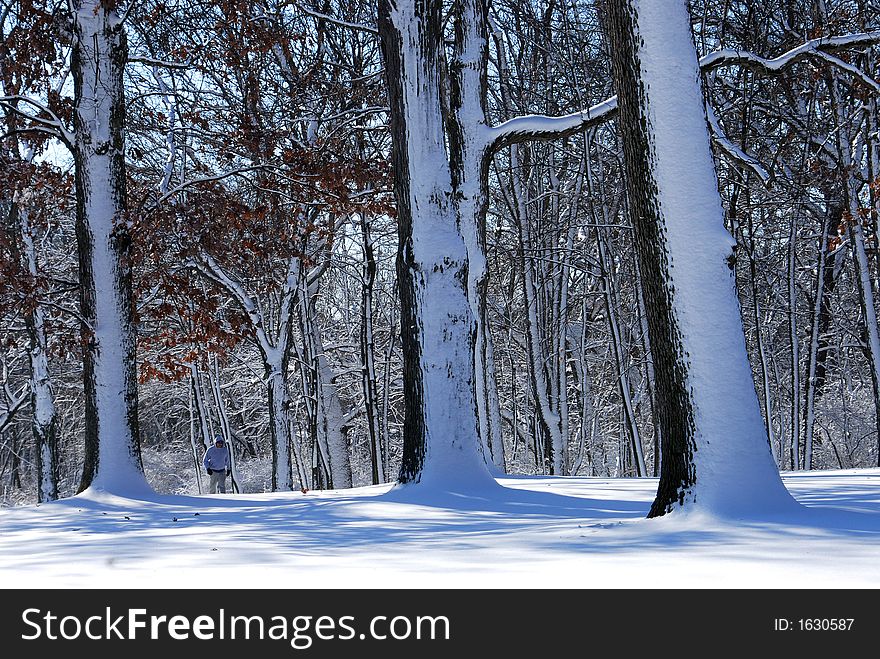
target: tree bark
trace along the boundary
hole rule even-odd
[[[792,505],[771,456],[748,361],[738,300],[734,289],[732,239],[726,231],[710,145],[697,59],[685,0],[660,3],[643,0],[607,0],[603,20],[612,51],[612,75],[617,88],[627,190],[646,301],[651,351],[654,357],[662,441],[662,460],[659,489],[648,516],[659,516],[677,509],[694,507],[732,514],[780,509]]]
[[[494,373],[494,349],[489,325],[487,295],[489,275],[486,248],[486,215],[488,204],[488,167],[487,146],[483,131],[487,128],[486,105],[488,45],[486,35],[487,7],[486,0],[459,0],[454,5],[454,44],[450,72],[449,114],[447,118],[452,184],[456,192],[454,201],[461,232],[468,252],[467,295],[475,325],[474,344],[474,390],[482,452],[490,470],[501,473],[504,465],[500,410]]]
[[[75,140],[74,149],[76,188],[76,228],[79,264],[81,314],[85,321],[82,328],[85,411],[85,455],[80,491],[90,487],[117,492],[146,492],[150,490],[143,473],[139,443],[135,341],[130,260],[131,240],[126,212],[126,179],[124,141],[125,106],[123,80],[127,54],[125,29],[112,1],[76,0],[73,4],[73,47],[72,66],[75,100],[74,123]]]
[[[310,410],[314,417],[310,421],[320,458],[318,466],[323,472],[318,482],[329,488],[348,488],[352,486],[352,479],[345,414],[334,379],[334,374],[325,353],[315,305],[318,290],[316,282],[309,284],[307,274],[303,272],[298,297],[301,334],[303,341],[303,354],[307,370],[307,395],[312,398],[313,404]]]
[[[443,51],[443,27],[440,0],[379,0],[379,26],[389,94],[399,238],[397,269],[402,321],[401,334],[404,359],[404,441],[400,479],[402,483],[432,483],[447,490],[493,484],[479,446],[477,407],[474,392],[474,338],[476,324],[468,296],[468,250],[455,208],[452,171],[447,157],[440,89]]]
[[[32,426],[37,482],[37,501],[42,502],[56,500],[58,496],[56,409],[49,370],[44,312],[39,300],[32,300],[24,316],[29,343],[28,352],[30,367],[30,399],[32,411]],[[18,260],[21,269],[33,283],[38,275],[35,246],[26,201],[17,194],[10,204],[8,229],[13,256]]]

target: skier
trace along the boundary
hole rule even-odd
[[[218,436],[215,439],[215,444],[207,449],[203,461],[204,466],[210,478],[208,493],[226,493],[225,484],[226,477],[231,474],[231,463],[229,451],[222,437]]]

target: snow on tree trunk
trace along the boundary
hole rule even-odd
[[[659,516],[676,509],[700,509],[721,514],[741,514],[778,510],[794,505],[780,478],[769,449],[748,360],[733,273],[733,240],[725,229],[710,145],[696,54],[685,1],[608,0],[605,21],[612,53],[612,72],[617,90],[628,194],[646,300],[651,349],[654,356],[663,450],[659,490],[648,516]]]
[[[312,281],[306,272],[299,280],[298,311],[303,344],[304,376],[304,387],[313,402],[309,410],[311,427],[319,459],[317,467],[321,473],[313,481],[313,487],[347,488],[352,486],[352,478],[345,412],[335,381],[335,374],[326,356],[315,304],[318,293],[318,280]]]
[[[210,369],[209,374],[212,394],[217,411],[218,423],[228,451],[230,460],[229,465],[232,493],[240,493],[239,483],[240,481],[236,463],[232,429],[230,424],[226,405],[221,388],[221,375],[217,357],[208,355]]]
[[[323,351],[323,346],[318,336],[320,352],[317,358],[316,370],[317,374],[318,408],[319,433],[325,438],[329,459],[330,485],[333,489],[352,488],[352,476],[346,424],[345,419],[346,415],[335,382],[335,375]]]
[[[81,313],[85,321],[82,328],[85,405],[85,459],[80,491],[90,487],[117,493],[145,493],[151,491],[143,474],[138,435],[136,367],[131,279],[130,240],[126,215],[126,182],[124,140],[125,111],[123,77],[127,54],[125,30],[112,2],[81,0],[73,3],[73,55],[76,199],[76,228],[79,262]]]
[[[272,491],[289,491],[293,489],[292,469],[290,451],[291,442],[288,412],[290,404],[285,375],[286,371],[279,359],[271,362],[267,359],[265,367],[268,389],[271,446],[273,463],[272,478]]]
[[[271,449],[273,462],[272,490],[289,490],[293,488],[291,459],[290,398],[287,380],[287,367],[292,345],[292,317],[297,284],[301,271],[301,260],[296,257],[290,258],[287,264],[287,272],[280,294],[278,320],[274,327],[266,321],[257,300],[250,296],[242,284],[209,254],[203,252],[192,264],[201,274],[226,290],[246,315],[262,358],[267,387]]]
[[[856,279],[862,316],[864,321],[866,345],[865,353],[870,366],[875,416],[875,433],[877,437],[877,466],[880,466],[880,328],[878,322],[869,262],[866,249],[864,233],[861,223],[860,209],[857,201],[851,203],[852,222],[849,231],[856,269]]]
[[[30,394],[37,477],[37,494],[39,503],[58,499],[57,464],[56,410],[49,371],[44,311],[41,304],[36,300],[24,318],[30,345],[28,349],[31,376]],[[10,244],[25,271],[31,280],[35,282],[38,275],[36,253],[27,206],[27,194],[16,194],[10,208]]]
[[[36,304],[26,320],[30,341],[29,357],[31,368],[31,398],[33,413],[33,431],[36,448],[38,487],[38,501],[43,502],[58,499],[57,464],[56,410],[51,384],[47,354],[47,343],[42,305]],[[27,214],[23,211],[21,220],[25,251],[31,276],[36,277],[36,261],[33,241],[28,227]]]
[[[487,300],[489,275],[486,251],[486,216],[488,205],[488,162],[485,135],[487,125],[485,104],[486,70],[488,47],[486,36],[486,5],[484,0],[462,0],[455,5],[454,53],[450,67],[450,107],[449,130],[450,172],[455,192],[455,207],[468,256],[467,279],[467,295],[476,328],[474,338],[474,390],[481,447],[488,466],[500,474],[503,470],[503,451],[500,411],[494,374],[494,350],[489,324]]]
[[[748,213],[748,225],[749,245],[748,250],[750,281],[752,300],[752,312],[755,329],[756,345],[760,361],[762,386],[763,390],[763,404],[765,428],[774,460],[778,465],[781,461],[782,447],[777,448],[773,428],[773,412],[767,354],[764,347],[762,315],[758,296],[755,230],[753,224],[752,214]],[[745,195],[749,196],[749,188],[745,186]],[[732,203],[732,209],[737,208]]]
[[[193,399],[193,407],[194,419],[199,429],[199,433],[200,447],[193,444],[193,450],[202,453],[209,447],[212,442],[211,432],[209,426],[209,412],[205,403],[204,398],[201,377],[197,364],[189,364],[190,374],[191,392]]]
[[[474,336],[476,325],[468,297],[468,249],[457,222],[451,170],[446,153],[440,90],[440,78],[443,38],[440,0],[379,0],[379,24],[389,92],[399,236],[397,266],[401,300],[405,411],[404,442],[400,477],[401,483],[419,483],[451,490],[493,484],[479,446],[477,408],[474,392]]]
[[[202,469],[201,458],[205,450],[204,440],[197,443],[197,433],[196,429],[199,424],[199,417],[200,413],[196,411],[196,406],[195,381],[191,374],[188,400],[189,424],[189,433],[194,470],[196,481],[198,494],[203,494],[202,475]],[[194,365],[189,367],[194,370]]]

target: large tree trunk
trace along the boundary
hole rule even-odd
[[[150,492],[143,474],[138,435],[136,361],[131,279],[130,240],[126,210],[126,182],[124,140],[125,110],[123,76],[127,55],[125,29],[112,1],[82,0],[74,1],[72,67],[75,97],[76,228],[79,263],[85,402],[85,456],[80,491],[90,487],[115,492]]]
[[[468,297],[468,251],[459,226],[452,191],[452,175],[446,153],[440,93],[440,78],[443,38],[440,0],[379,0],[379,26],[389,92],[399,236],[397,267],[401,302],[405,413],[401,482],[430,484],[447,489],[458,489],[493,483],[478,444],[477,406],[474,393],[474,336],[476,325]]]
[[[335,381],[335,375],[323,350],[323,344],[319,334],[316,338],[320,353],[316,362],[318,401],[320,432],[326,439],[330,464],[331,487],[336,489],[352,488],[352,476],[346,414]]]
[[[659,516],[676,509],[696,508],[730,514],[771,511],[793,505],[771,456],[748,361],[738,300],[734,289],[732,239],[726,231],[710,145],[697,60],[685,1],[607,0],[604,19],[612,52],[612,75],[617,89],[627,188],[646,301],[651,350],[654,357],[662,447],[660,486],[648,516]]]

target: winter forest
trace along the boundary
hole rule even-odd
[[[583,477],[647,488],[644,518],[694,506],[715,511],[786,510],[794,505],[778,474],[880,467],[880,338],[878,334],[880,173],[880,6],[869,0],[220,0],[0,0],[0,505],[21,507],[86,493],[196,495],[208,491],[201,457],[219,435],[232,448],[231,492],[310,494],[398,482],[391,495],[417,487],[466,492],[495,486],[493,478]]]

